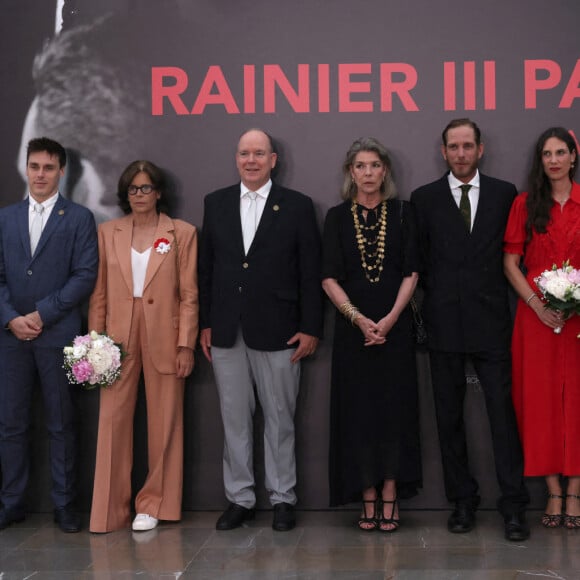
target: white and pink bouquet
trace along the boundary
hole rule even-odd
[[[539,276],[533,279],[543,295],[546,304],[546,308],[562,312],[565,320],[574,314],[580,314],[580,271],[569,264],[569,259],[563,263],[560,269],[554,264],[551,269],[545,271]],[[553,331],[558,334],[561,332],[561,328],[557,328]]]
[[[121,361],[123,354],[120,344],[116,343],[109,336],[99,334],[92,330],[89,334],[75,337],[71,346],[64,347],[64,367],[70,384],[77,384],[86,389],[92,389],[99,386],[108,387],[119,378],[121,371]]]

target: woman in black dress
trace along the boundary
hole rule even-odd
[[[347,153],[344,165],[343,203],[329,210],[325,220],[323,250],[323,288],[337,309],[334,335],[332,365],[330,470],[331,505],[335,506],[363,499],[363,509],[357,526],[362,530],[392,532],[399,527],[398,498],[413,496],[421,482],[416,370],[411,313],[408,304],[417,283],[418,262],[414,222],[410,204],[393,199],[396,193],[391,174],[391,162],[384,146],[374,138],[361,138],[354,142]]]

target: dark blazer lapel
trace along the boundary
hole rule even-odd
[[[231,232],[232,240],[235,245],[235,249],[243,256],[245,254],[240,212],[240,184],[231,187],[225,193],[224,203],[219,208],[221,215],[216,218],[226,224],[227,230],[225,231]]]
[[[463,218],[451,191],[448,180],[447,173],[440,182],[440,202],[445,211],[444,212],[448,218],[448,227],[452,229],[455,232],[460,234],[464,237],[469,238],[470,234],[465,225]]]
[[[487,189],[486,185],[488,185],[484,176],[480,174],[480,188],[476,214],[472,230],[472,237],[478,236],[480,232],[488,232],[490,228],[488,226],[489,220],[495,220],[495,216],[493,196],[493,191]]]
[[[448,213],[452,215],[457,215],[461,219],[461,214],[453,196],[451,189],[448,182],[447,176],[441,181],[441,188],[445,193],[443,201],[446,205]]]
[[[260,244],[262,240],[266,239],[271,228],[283,210],[283,195],[281,190],[277,185],[273,183],[269,194],[254,238],[252,244],[248,253],[251,253],[255,246]]]
[[[44,227],[35,252],[35,256],[40,253],[50,237],[63,221],[66,217],[66,210],[69,202],[58,193],[58,198],[51,212],[48,220]]]
[[[29,200],[25,199],[18,208],[17,215],[17,230],[18,228],[23,249],[28,258],[31,259],[30,243],[29,220]]]
[[[144,286],[144,290],[148,286],[158,270],[160,266],[165,259],[177,259],[175,254],[178,250],[173,222],[166,214],[160,213],[157,228],[154,237],[154,244],[159,239],[163,238],[169,241],[170,245],[169,251],[164,254],[156,250],[154,246],[152,247],[148,262]]]
[[[132,229],[133,221],[131,216],[123,217],[116,226],[113,238],[114,249],[118,259],[123,278],[132,297],[133,294],[132,265],[131,258],[132,236]]]

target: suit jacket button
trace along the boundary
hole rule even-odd
[[[150,300],[149,298],[147,302],[149,303],[147,304],[153,304],[154,302],[154,300],[150,298]]]
[[[247,262],[244,262],[242,265],[243,268],[246,269],[250,266],[249,265]]]
[[[28,270],[27,273],[27,275],[31,276],[33,274],[32,270]]]

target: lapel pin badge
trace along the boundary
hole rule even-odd
[[[279,205],[277,205],[277,204],[273,206],[273,211],[277,211],[275,212],[279,211],[280,208]]]
[[[60,216],[64,215],[65,211],[62,209],[60,209],[58,213],[58,215],[62,215]]]

